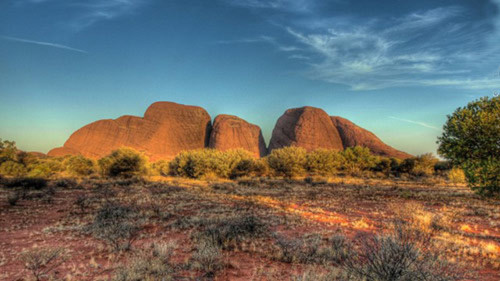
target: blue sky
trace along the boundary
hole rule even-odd
[[[149,104],[161,100],[203,106],[214,117],[219,113],[234,114],[261,126],[267,141],[277,119],[287,108],[309,105],[322,108],[330,114],[342,116],[374,132],[385,142],[399,149],[415,154],[435,151],[437,137],[446,118],[454,109],[482,96],[490,96],[500,90],[500,0],[378,0],[329,0],[105,0],[5,0],[0,2],[0,138],[16,141],[21,149],[46,152],[53,147],[61,146],[73,131],[97,119],[114,118],[125,114],[142,115]]]

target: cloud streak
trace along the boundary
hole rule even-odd
[[[99,22],[113,19],[127,15],[133,14],[136,10],[153,0],[19,0],[26,5],[50,5],[67,8],[69,12],[68,13],[71,19],[64,24],[68,25],[73,31],[80,31],[90,27]]]
[[[432,129],[437,131],[441,131],[441,129],[437,127],[431,125],[424,122],[417,121],[406,119],[396,117],[392,116],[389,116],[389,118],[400,121],[408,123],[414,124],[427,128]]]
[[[41,46],[54,48],[61,49],[69,51],[87,54],[88,52],[84,50],[79,49],[60,44],[47,42],[30,40],[26,39],[19,38],[6,36],[0,36],[1,39],[3,40],[15,42],[37,45]]]

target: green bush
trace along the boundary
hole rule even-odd
[[[412,175],[419,176],[429,176],[433,175],[435,167],[435,165],[440,161],[430,153],[425,153],[427,154],[423,154],[416,157],[415,158],[414,166],[411,172]]]
[[[204,149],[202,150],[184,151],[177,155],[170,163],[170,171],[173,175],[192,178],[200,178],[210,176],[228,177],[229,171],[229,165],[224,159],[222,152],[211,149]]]
[[[115,274],[113,281],[134,281],[143,280],[147,281],[152,280],[158,280],[167,281],[174,280],[175,266],[172,262],[172,256],[174,255],[175,245],[171,244],[158,244],[160,245],[153,244],[150,249],[144,251],[139,255],[135,257],[126,265],[119,268]]]
[[[462,108],[458,108],[453,114],[449,115],[446,123],[443,128],[443,134],[438,139],[439,146],[438,153],[447,159],[453,162],[454,166],[460,166],[464,169],[467,180],[471,188],[481,194],[490,195],[500,192],[500,173],[498,172],[500,168],[500,125],[500,96],[490,98],[484,97],[475,101],[471,102],[466,106]]]
[[[151,167],[154,173],[161,176],[168,176],[170,173],[169,162],[165,160],[161,160],[152,164]]]
[[[313,175],[320,175],[322,176],[331,175],[337,172],[340,168],[342,164],[342,157],[340,153],[332,150],[318,149],[307,154],[306,159],[306,168],[308,172]]]
[[[64,171],[64,167],[62,163],[59,161],[55,159],[39,159],[38,161],[28,166],[28,177],[39,178],[49,178],[60,172]]]
[[[343,159],[342,166],[343,170],[347,173],[353,175],[359,174],[360,172],[368,170],[376,166],[377,161],[377,157],[373,155],[368,148],[356,146],[357,147],[350,147],[341,152],[342,158]]]
[[[463,170],[463,169],[455,167],[448,171],[447,176],[448,180],[452,183],[457,184],[466,182],[465,181],[465,174]]]
[[[99,209],[92,223],[86,226],[85,231],[89,232],[97,238],[102,240],[109,244],[115,250],[129,249],[132,243],[138,234],[139,228],[135,220],[137,213],[135,210],[127,206],[108,204]]]
[[[414,157],[405,159],[399,167],[399,172],[408,174],[419,177],[424,177],[434,175],[435,167],[439,161],[436,157],[429,153],[426,154],[421,155]]]
[[[277,175],[284,176],[289,178],[303,176],[306,172],[305,168],[307,161],[307,152],[304,148],[298,147],[285,147],[280,149],[274,149],[266,158],[269,166],[273,173]]]
[[[93,161],[82,156],[72,156],[64,160],[63,164],[68,172],[73,175],[78,176],[88,176],[95,172],[95,166]]]
[[[25,166],[19,163],[14,161],[9,160],[0,164],[0,174],[15,177],[19,177],[24,176],[27,172],[27,170]]]
[[[171,175],[173,175],[199,179],[200,178],[212,177],[227,178],[231,177],[233,178],[248,175],[254,171],[254,159],[250,152],[240,149],[230,150],[223,152],[212,149],[202,149],[204,150],[183,151],[172,160],[169,166]]]
[[[136,177],[144,175],[147,173],[147,158],[141,153],[133,149],[129,148],[120,148],[120,149],[113,151],[109,156],[102,158],[97,162],[101,170],[102,176],[117,177]]]

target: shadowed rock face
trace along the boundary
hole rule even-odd
[[[376,135],[371,132],[360,127],[348,120],[341,117],[336,116],[332,116],[331,119],[338,131],[342,140],[343,144],[345,148],[349,147],[360,146],[369,148],[373,153],[382,156],[389,157],[393,157],[403,159],[408,158],[413,156],[406,153],[395,149],[387,145],[380,140]]]
[[[98,158],[108,155],[111,151],[124,146],[130,147],[144,152],[154,161],[161,159],[170,159],[183,150],[199,149],[207,147],[211,125],[211,119],[207,112],[201,107],[182,105],[170,102],[158,102],[151,105],[145,113],[143,118],[132,116],[123,116],[114,120],[109,119],[97,121],[83,127],[71,135],[62,148],[55,148],[47,154],[51,156],[74,155],[80,154],[92,158]]]
[[[302,147],[309,151],[320,148],[338,150],[343,150],[343,144],[338,132],[327,113],[321,109],[312,107],[303,107],[288,110],[279,118],[273,131],[269,147],[269,151],[288,146],[295,146]]]
[[[249,151],[254,154],[255,157],[261,157],[266,155],[267,150],[260,127],[250,123],[238,117],[229,115],[218,115],[214,121],[213,127],[210,138],[209,147],[224,151],[231,149],[241,148]]]

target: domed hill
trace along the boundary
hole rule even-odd
[[[80,154],[87,157],[98,158],[108,155],[111,151],[124,146],[130,147],[145,152],[153,162],[159,159],[170,159],[183,150],[187,150],[204,148],[208,143],[211,124],[211,119],[209,115],[203,108],[195,106],[188,106],[170,102],[158,102],[151,105],[146,111],[143,118],[132,116],[123,116],[113,120],[109,119],[97,121],[83,127],[72,134],[63,147],[51,150],[47,155],[52,156],[75,155]]]
[[[335,116],[331,116],[331,119],[338,131],[342,140],[344,147],[348,147],[361,146],[369,148],[373,153],[378,155],[403,159],[408,158],[413,156],[406,153],[395,149],[387,145],[380,140],[376,135],[369,131],[360,127],[348,120],[341,117]]]
[[[269,151],[287,146],[297,146],[302,147],[310,151],[320,148],[339,150],[343,150],[343,144],[338,132],[327,113],[321,109],[307,106],[306,107],[296,108],[287,110],[278,120],[272,134],[269,147]]]
[[[229,115],[218,115],[214,121],[209,144],[209,147],[224,151],[229,149],[242,148],[251,152],[257,157],[266,156],[267,150],[260,127],[250,123],[238,117]]]

